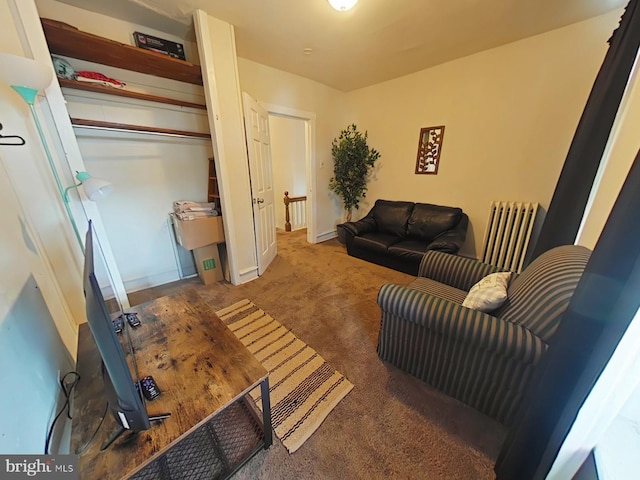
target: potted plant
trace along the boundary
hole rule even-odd
[[[380,158],[380,153],[374,149],[370,149],[367,144],[367,132],[361,134],[357,129],[357,125],[353,124],[341,131],[340,136],[332,141],[332,155],[334,162],[334,174],[329,183],[329,189],[339,196],[342,201],[346,216],[346,222],[351,221],[352,212],[353,208],[358,209],[360,200],[366,196],[368,177],[375,163]]]

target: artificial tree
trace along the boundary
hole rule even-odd
[[[366,196],[367,184],[370,173],[375,163],[380,158],[380,153],[374,149],[370,149],[367,144],[367,132],[361,134],[357,129],[357,125],[353,124],[341,131],[340,136],[332,141],[332,155],[334,162],[334,175],[329,182],[329,189],[339,196],[346,212],[346,222],[351,221],[351,217],[353,208],[358,209],[360,200]]]

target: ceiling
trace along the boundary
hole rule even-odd
[[[587,19],[624,6],[628,0],[362,0],[349,12],[334,11],[325,0],[60,0],[64,3],[129,21],[188,39],[193,38],[192,11],[200,9],[235,26],[237,54],[241,57],[314,80],[342,91],[347,91],[382,82],[458,58]],[[305,54],[305,49],[312,49],[311,54]]]

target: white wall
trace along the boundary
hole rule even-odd
[[[20,147],[10,147],[0,146],[0,197],[3,207],[0,211],[0,221],[3,227],[0,231],[0,292],[0,382],[3,386],[3,393],[0,397],[0,452],[4,454],[42,453],[49,426],[59,406],[59,371],[63,374],[73,369],[72,355],[66,349],[54,320],[43,298],[42,290],[57,289],[42,263],[47,260],[41,257],[34,242],[36,234],[29,226],[29,221],[19,202],[7,173],[6,166],[7,162],[24,162],[27,156],[14,156],[27,150],[27,145]],[[3,135],[20,135],[30,142],[35,140],[13,112],[3,108]],[[75,331],[68,323],[60,327],[75,357]],[[0,105],[4,105],[4,87],[0,91]],[[6,6],[6,2],[0,0],[0,16]],[[0,52],[7,46],[0,40]],[[57,438],[52,451],[57,451]]]
[[[363,216],[377,198],[415,201],[461,207],[469,216],[471,224],[462,254],[479,257],[490,201],[496,200],[535,201],[547,208],[581,113],[608,46],[606,42],[617,25],[621,11],[614,12],[527,39],[457,60],[410,75],[349,93],[351,118],[361,130],[369,132],[369,145],[379,150],[382,156],[369,187],[367,201],[361,207]],[[414,175],[420,127],[446,125],[438,175]]]
[[[23,269],[12,269],[11,282],[2,282],[1,287],[7,295],[2,301],[0,307],[0,381],[3,386],[3,393],[0,397],[0,453],[5,454],[42,454],[49,427],[63,401],[58,379],[68,372],[74,370],[72,360],[65,348],[33,275]],[[54,433],[50,449],[51,453],[68,451],[68,437],[63,447],[60,442],[59,433]],[[9,252],[17,257],[20,248],[26,246],[20,238]],[[6,224],[16,228],[15,232],[19,234],[18,218],[13,215]],[[53,432],[60,432],[66,421],[63,415]],[[2,239],[3,250],[8,249],[7,238]],[[5,186],[5,178],[1,178],[0,185]],[[8,266],[3,257],[2,268]]]
[[[307,189],[315,189],[317,224],[316,237],[323,238],[335,235],[335,225],[341,221],[342,211],[341,203],[328,189],[328,183],[333,173],[333,163],[331,155],[331,142],[349,122],[349,118],[345,113],[346,94],[314,81],[269,67],[243,58],[238,58],[238,66],[241,88],[258,101],[269,104],[309,112],[316,113],[315,185],[307,185]]]
[[[276,228],[285,229],[285,210],[283,200],[285,191],[289,192],[289,197],[305,196],[307,192],[306,183],[305,144],[305,125],[303,120],[269,114],[269,125],[274,182],[274,186],[276,201]]]

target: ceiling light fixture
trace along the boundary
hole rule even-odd
[[[335,10],[340,11],[345,11],[349,10],[355,6],[358,1],[359,0],[328,0],[328,1]]]

